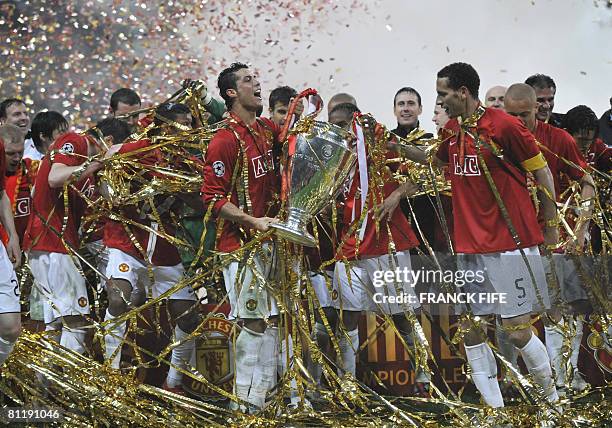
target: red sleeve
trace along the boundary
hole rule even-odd
[[[559,137],[563,143],[562,147],[565,149],[564,153],[559,153],[559,155],[562,159],[562,166],[561,171],[563,172],[574,181],[579,181],[584,175],[583,171],[587,169],[587,164],[584,158],[580,153],[576,143],[572,137],[567,132],[563,131],[558,133]],[[571,162],[583,169],[580,169],[572,166],[563,161],[563,159]]]
[[[57,163],[69,166],[77,166],[83,164],[88,158],[87,138],[75,133],[69,133],[61,136],[53,143],[52,150],[54,154],[52,158],[52,163]]]
[[[6,159],[3,141],[0,138],[0,191],[3,191],[5,188],[5,168],[6,170],[5,163]]]
[[[439,147],[436,153],[436,157],[441,160],[445,163],[449,163],[449,151],[450,141],[455,139],[456,135],[459,131],[459,125],[455,119],[451,119],[446,125],[445,127],[441,128],[438,134],[438,138],[442,139],[442,142]]]
[[[436,157],[445,163],[449,163],[449,141],[451,141],[447,139],[442,142],[439,147],[436,153]]]
[[[612,151],[601,139],[597,139],[591,148],[589,156],[593,156],[594,167],[599,170],[603,172],[609,172],[612,166]],[[593,153],[593,155],[590,154]]]
[[[542,165],[546,166],[546,162],[543,157],[537,144],[535,137],[519,119],[504,113],[500,112],[496,123],[493,141],[500,145],[505,154],[511,159],[517,162],[524,170],[531,171],[537,168],[530,167]]]
[[[139,140],[137,141],[130,141],[122,144],[121,148],[119,149],[118,153],[127,153],[148,147],[150,145],[150,141],[148,140]]]
[[[220,210],[228,201],[227,197],[232,191],[232,177],[237,158],[239,155],[238,145],[234,136],[229,130],[223,129],[218,131],[212,139],[207,149],[203,171],[203,176],[202,197],[204,204],[207,210],[209,204],[214,202],[213,211],[213,216],[218,216]]]

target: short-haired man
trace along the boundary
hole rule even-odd
[[[542,122],[536,119],[537,104],[535,91],[530,85],[519,83],[511,86],[506,93],[505,111],[511,115],[519,118],[543,146],[542,152],[552,173],[556,193],[560,203],[564,203],[560,198],[567,188],[567,181],[563,180],[563,176],[581,184],[581,199],[590,204],[595,192],[593,180],[590,174],[586,173],[587,165],[571,135],[565,131]],[[565,255],[563,250],[553,253],[554,266],[561,292],[561,296],[552,296],[552,309],[548,312],[554,323],[545,323],[546,346],[556,377],[557,389],[564,389],[568,382],[562,352],[565,335],[558,326],[564,326],[562,315],[559,307],[561,299],[571,305],[574,313],[584,315],[589,308],[587,294],[582,286],[574,261]],[[570,360],[574,373],[572,381],[572,388],[582,390],[586,388],[586,384],[578,371],[577,364],[583,329],[583,320],[578,317],[574,328],[575,334],[572,338]],[[589,222],[585,219],[590,216],[591,210],[583,214],[582,227],[576,233],[576,241],[565,250],[572,252],[573,248],[582,249],[588,230]],[[545,263],[547,270],[552,271],[551,265]]]
[[[513,326],[509,339],[517,347],[536,383],[542,386],[545,398],[554,403],[558,398],[545,345],[529,329],[530,314],[541,296],[545,306],[548,295],[542,296],[541,288],[545,292],[546,278],[537,245],[544,241],[546,245],[555,245],[558,239],[556,224],[549,224],[556,215],[554,200],[544,199],[542,205],[546,226],[543,237],[527,187],[526,172],[532,172],[538,184],[542,185],[550,195],[554,195],[554,185],[550,171],[534,137],[519,120],[498,109],[486,109],[478,101],[480,79],[473,67],[465,63],[453,63],[438,71],[436,86],[439,98],[451,119],[445,128],[448,134],[432,161],[439,166],[448,164],[451,182],[454,225],[454,242],[457,253],[465,255],[458,259],[460,269],[485,271],[485,284],[466,284],[463,291],[480,293],[484,285],[497,292],[506,293],[507,302],[496,308],[491,305],[471,304],[471,310],[476,315],[487,315],[495,312],[502,316],[504,326]],[[470,329],[464,337],[466,354],[472,373],[472,378],[486,403],[493,407],[502,407],[504,403],[497,379],[497,366],[492,350],[483,338],[483,332],[472,326],[465,326]],[[414,146],[404,153],[415,161],[428,163],[427,154]]]
[[[0,102],[0,124],[11,124],[17,126],[20,130],[25,141],[24,156],[33,159],[38,160],[42,159],[43,153],[38,152],[32,140],[28,135],[30,120],[27,107],[24,101],[18,98],[9,98]]]
[[[360,346],[357,326],[359,314],[364,310],[382,312],[392,320],[402,338],[410,349],[415,344],[413,328],[405,314],[419,308],[413,286],[409,281],[397,279],[380,284],[376,281],[378,272],[411,270],[410,249],[418,246],[418,241],[406,217],[398,207],[401,200],[411,195],[417,189],[411,181],[401,184],[393,177],[393,171],[398,168],[397,161],[377,172],[381,177],[367,171],[375,164],[371,155],[377,148],[366,146],[366,174],[369,182],[368,189],[362,188],[362,165],[357,165],[344,192],[344,205],[342,211],[342,228],[339,248],[336,255],[338,261],[335,266],[332,301],[335,308],[342,312],[342,329],[339,334],[348,336],[347,351],[352,352],[352,360],[343,354],[344,369],[355,375],[355,353]],[[416,378],[414,395],[428,396],[430,379],[425,367],[416,367]],[[329,118],[342,123],[353,116],[338,117],[343,104],[335,107]],[[406,305],[395,303],[398,295],[409,295],[414,298]],[[389,151],[383,154],[390,161],[397,156]],[[386,142],[375,141],[376,146],[381,144],[386,152]],[[368,214],[362,213],[367,206],[369,210]],[[393,253],[388,252],[390,247],[394,249]]]
[[[394,114],[397,120],[397,127],[390,132],[402,138],[406,137],[412,132],[416,130],[420,130],[419,118],[422,113],[422,100],[418,91],[411,87],[402,87],[396,93],[394,97]],[[419,240],[428,242],[432,247],[435,240],[436,230],[439,226],[436,220],[438,216],[436,213],[436,208],[431,198],[426,195],[420,195],[410,199],[410,203],[406,198],[402,198],[400,205],[401,210],[404,214],[413,224],[418,222],[419,236]],[[421,242],[421,250],[427,253],[427,246],[425,242]],[[420,138],[430,138],[434,136],[431,133],[426,133]]]
[[[485,99],[484,103],[486,107],[491,107],[495,108],[504,109],[504,97],[507,89],[506,87],[497,85],[498,86],[494,86],[487,91],[485,95]]]
[[[5,191],[13,208],[14,222],[20,242],[23,242],[25,231],[27,227],[31,210],[31,192],[40,161],[35,161],[23,158],[24,148],[24,143],[21,130],[17,127],[13,125],[4,125],[0,127],[0,138],[5,142],[5,163],[6,167],[5,178]],[[0,236],[6,244],[8,241],[8,237],[4,229],[0,225]]]
[[[556,91],[556,85],[553,79],[549,76],[542,74],[534,74],[526,79],[524,83],[530,86],[535,90],[538,107],[537,115],[536,116],[538,120],[556,127],[561,127],[563,115],[558,113],[553,113]]]
[[[257,113],[262,107],[261,87],[254,74],[246,64],[234,63],[219,74],[218,81],[220,93],[226,104],[229,114],[227,125],[218,131],[209,144],[205,158],[204,175],[202,195],[205,206],[210,207],[219,227],[216,249],[219,253],[229,254],[237,251],[260,232],[268,231],[277,211],[273,196],[280,191],[279,177],[274,168],[273,153],[281,130],[269,119],[257,118]],[[245,402],[257,409],[263,408],[267,391],[273,387],[277,369],[278,327],[274,325],[279,312],[276,302],[268,290],[275,275],[273,267],[276,255],[273,242],[267,241],[252,250],[251,257],[244,254],[239,259],[249,261],[246,265],[238,260],[227,259],[224,269],[224,279],[231,307],[231,316],[243,319],[245,324],[236,341],[236,361],[235,394],[240,402]],[[235,171],[244,170],[246,174],[236,174]]]
[[[69,124],[67,120],[59,112],[53,111],[38,112],[32,120],[31,129],[31,137],[36,150],[34,154],[24,152],[24,157],[34,159],[41,159],[48,151],[49,146],[57,139],[57,137],[68,130]]]
[[[11,124],[19,127],[24,138],[28,132],[30,124],[30,121],[26,105],[23,100],[16,98],[10,98],[3,100],[0,104],[0,124]]]
[[[288,111],[289,105],[292,99],[297,96],[296,90],[288,86],[276,87],[270,94],[269,99],[269,107],[270,119],[278,126],[282,128]]]
[[[117,118],[121,116],[127,115],[141,108],[141,100],[138,94],[130,88],[120,88],[111,95],[110,102],[110,111],[113,117]],[[132,133],[137,128],[139,118],[138,115],[131,115],[122,119],[130,126]]]
[[[355,97],[347,93],[337,93],[331,97],[327,104],[328,110],[328,117],[331,112],[337,105],[345,103],[349,103],[357,107],[357,102]]]
[[[3,140],[7,137],[0,129],[0,223],[8,233],[9,238],[7,244],[0,243],[0,368],[9,356],[21,331],[21,322],[20,291],[14,268],[21,263],[21,251],[19,247],[19,238],[14,223],[12,211],[12,205],[6,193],[5,184],[5,160]]]
[[[41,163],[35,182],[31,216],[23,246],[28,255],[29,264],[35,281],[44,299],[44,321],[48,330],[61,330],[60,344],[81,354],[85,352],[84,342],[85,334],[83,327],[87,322],[85,316],[90,313],[88,295],[84,279],[80,271],[78,259],[71,253],[78,251],[81,244],[78,231],[85,207],[81,196],[93,195],[96,172],[102,168],[102,163],[93,159],[103,149],[93,135],[84,135],[73,133],[66,133],[61,136],[50,146],[49,151]],[[102,121],[95,126],[102,134],[112,140],[121,140],[127,137],[129,131],[126,123],[111,118]],[[63,205],[67,199],[68,206]]]
[[[161,201],[155,200],[153,208],[149,203],[139,206],[133,205],[113,207],[115,214],[130,221],[127,225],[118,220],[108,219],[104,225],[104,242],[108,255],[106,271],[109,305],[104,320],[111,325],[105,336],[105,357],[113,368],[120,369],[121,348],[126,332],[126,321],[111,321],[127,312],[135,293],[144,294],[150,287],[154,299],[176,286],[184,277],[185,272],[177,247],[156,232],[161,231],[171,236],[175,236],[175,228],[169,217],[174,196]],[[171,319],[175,324],[173,341],[179,344],[172,349],[170,368],[162,388],[178,394],[184,394],[182,387],[183,371],[187,369],[195,348],[194,339],[187,339],[199,324],[198,313],[192,309],[197,300],[192,287],[186,286],[176,291],[168,297],[168,309]],[[187,157],[187,152],[169,156],[156,149],[148,149],[152,142],[149,138],[141,140],[125,142],[112,150],[120,155],[127,155],[131,152],[138,151],[139,162],[149,167],[178,168],[177,163]],[[177,127],[191,128],[192,118],[189,108],[184,104],[166,103],[157,108],[155,121],[166,135],[173,135]],[[141,212],[156,210],[156,219],[141,218]],[[151,180],[153,173],[147,173],[145,177]],[[163,209],[159,206],[171,204]]]
[[[408,87],[403,87],[398,90],[394,97],[394,114],[397,120],[397,127],[391,132],[403,138],[407,136],[410,132],[419,127],[419,117],[422,113],[422,107],[421,96],[414,88]]]
[[[338,314],[332,296],[329,292],[327,283],[330,277],[335,289],[346,289],[350,287],[345,269],[339,269],[339,275],[334,274],[334,265],[328,266],[325,272],[321,272],[321,262],[332,260],[335,256],[335,249],[337,245],[337,237],[339,230],[332,230],[331,222],[321,219],[318,223],[319,248],[305,249],[310,265],[309,277],[318,302],[325,315],[331,331],[335,333],[338,323]],[[342,317],[344,331],[340,332],[338,340],[341,362],[341,368],[346,372],[356,375],[356,352],[359,348],[359,340],[358,331],[356,327],[361,310],[345,310]],[[348,102],[336,105],[329,113],[328,122],[339,127],[350,131],[354,114],[360,112],[356,105]],[[330,359],[332,349],[329,333],[318,310],[314,312],[315,321],[313,331],[313,337],[322,352]],[[318,386],[321,382],[321,366],[311,359],[309,363],[309,370]],[[344,286],[337,285],[338,282],[345,282]],[[337,229],[341,229],[341,225],[337,224]],[[335,263],[344,266],[342,262]],[[325,215],[321,213],[319,217]]]

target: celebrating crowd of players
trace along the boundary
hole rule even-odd
[[[538,74],[508,88],[497,86],[486,92],[484,104],[479,101],[480,78],[471,65],[454,62],[437,72],[437,101],[433,117],[441,144],[433,152],[405,142],[420,129],[421,95],[411,87],[400,88],[393,101],[398,124],[387,141],[365,149],[364,162],[358,162],[337,201],[339,206],[319,214],[316,226],[319,247],[303,252],[307,283],[316,306],[311,336],[326,360],[332,358],[332,337],[338,337],[338,374],[355,374],[359,339],[357,323],[362,311],[377,311],[389,318],[408,349],[427,349],[427,341],[415,316],[422,310],[417,298],[404,305],[393,297],[416,293],[412,282],[395,278],[381,288],[376,285],[377,272],[412,269],[411,254],[436,252],[458,254],[457,269],[487,271],[486,285],[466,284],[466,290],[506,293],[507,301],[501,305],[476,303],[459,311],[497,318],[497,349],[516,368],[519,354],[544,398],[553,403],[569,388],[583,390],[588,386],[576,368],[585,314],[593,310],[589,291],[569,254],[598,253],[609,240],[609,230],[593,220],[596,205],[602,206],[598,183],[609,183],[610,163],[610,135],[612,112],[599,118],[583,104],[562,115],[553,112],[556,85],[550,77]],[[116,91],[109,102],[112,115],[85,133],[70,132],[68,123],[58,112],[39,112],[31,122],[24,102],[13,97],[0,103],[0,212],[4,245],[0,247],[0,366],[8,357],[21,331],[21,294],[15,268],[25,260],[34,278],[30,315],[38,308],[40,319],[63,347],[85,354],[86,328],[90,323],[90,295],[77,252],[84,246],[95,253],[108,300],[105,316],[105,359],[112,368],[120,369],[121,349],[126,333],[126,312],[142,303],[150,286],[154,298],[168,292],[187,275],[181,251],[173,242],[179,228],[172,213],[177,201],[116,207],[94,226],[84,221],[93,208],[85,202],[106,193],[98,178],[109,158],[143,152],[141,163],[166,168],[190,168],[202,173],[202,193],[176,197],[201,227],[206,214],[214,225],[214,255],[223,265],[223,278],[232,320],[240,321],[235,346],[235,407],[251,413],[265,407],[266,397],[292,360],[291,337],[279,324],[279,315],[292,310],[277,286],[283,251],[269,233],[280,209],[281,177],[279,164],[287,129],[289,103],[299,95],[290,87],[278,87],[269,96],[269,118],[262,118],[263,101],[260,84],[250,67],[236,62],[219,74],[218,85],[223,104],[204,89],[201,102],[209,112],[208,123],[218,127],[203,155],[177,151],[170,159],[156,148],[152,136],[135,140],[130,136],[148,125],[139,121],[140,97],[129,88]],[[181,394],[182,371],[188,370],[195,349],[192,334],[199,325],[196,293],[189,285],[166,296],[174,328],[174,345],[164,389]],[[480,327],[466,318],[464,344],[472,379],[487,406],[503,407],[505,399],[497,379],[497,359]],[[401,180],[401,158],[443,169],[452,191],[437,205],[429,196],[416,196],[420,183]],[[166,102],[155,109],[155,122],[165,135],[200,125],[187,105]],[[350,131],[361,113],[353,96],[338,93],[328,103],[328,122]],[[428,396],[431,373],[426,357],[415,352],[415,395]],[[571,186],[577,186],[571,237],[562,232],[560,210]],[[546,311],[544,342],[531,331],[531,315]],[[322,359],[309,356],[308,369],[316,383],[321,383]],[[546,284],[553,265],[559,288],[556,292]],[[295,378],[291,380],[291,404],[299,405]],[[570,330],[569,371],[562,351]],[[384,303],[374,303],[372,295],[382,290]],[[298,103],[293,115],[299,118],[304,108]],[[382,160],[385,167],[367,175]],[[539,256],[556,247],[550,259]],[[125,183],[137,193],[138,182]],[[371,142],[388,135],[378,131]]]

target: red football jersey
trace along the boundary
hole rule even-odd
[[[56,163],[71,166],[77,166],[82,164],[88,159],[88,142],[87,137],[72,132],[61,135],[50,147],[49,152],[41,162],[34,186],[32,200],[32,211],[22,247],[27,251],[32,250],[62,253],[68,253],[66,246],[62,243],[60,236],[64,237],[65,243],[74,249],[79,249],[79,241],[78,232],[86,204],[76,191],[69,190],[68,195],[68,209],[65,211],[63,188],[50,188],[48,178],[52,165]],[[94,191],[94,179],[88,176],[73,185],[82,194],[88,198]],[[67,212],[67,219],[64,223],[64,217]]]
[[[280,178],[274,166],[274,152],[280,130],[273,122],[265,118],[258,119],[251,127],[253,133],[242,123],[233,118],[228,123],[228,127],[217,131],[207,149],[203,174],[202,195],[205,207],[214,202],[213,215],[217,218],[220,210],[228,201],[247,212],[247,202],[243,192],[240,196],[237,188],[245,185],[242,168],[248,168],[248,194],[252,210],[249,214],[257,218],[267,216],[273,217],[277,212],[277,204],[275,200],[280,190]],[[218,225],[222,224],[216,247],[217,251],[230,252],[241,247],[250,237],[250,232],[238,224],[222,219],[217,219]],[[241,148],[241,140],[244,146],[244,154]]]
[[[460,125],[456,119],[452,119],[444,127],[454,135],[443,142],[437,151],[437,157],[447,163],[451,181],[454,227],[454,241],[457,252],[479,254],[508,251],[518,249],[478,159],[474,140],[466,133],[464,137],[464,158],[460,165]],[[546,163],[537,145],[535,138],[520,120],[499,109],[489,108],[477,122],[477,127],[469,129],[471,133],[478,133],[479,139],[490,145],[494,144],[503,151],[503,160],[498,158],[483,143],[480,150],[510,217],[512,223],[519,237],[519,248],[531,247],[543,242],[543,236],[537,221],[535,209],[527,188],[525,172],[545,167]]]
[[[109,248],[118,249],[140,260],[145,260],[155,266],[174,266],[180,263],[180,256],[177,248],[165,239],[138,226],[108,219],[104,223],[104,244]],[[141,225],[151,227],[151,220],[147,217],[142,218],[139,208],[133,205],[119,208],[118,215]],[[163,162],[161,152],[157,149],[146,151],[139,155],[139,163],[146,165],[159,164]],[[132,142],[124,143],[118,152],[120,154],[146,148],[152,143],[149,139]],[[171,236],[175,236],[175,228],[166,216],[161,214],[163,231]],[[140,249],[133,243],[131,236],[138,242]]]
[[[6,165],[5,167],[6,159],[4,145],[4,144],[1,138],[0,141],[0,192],[5,189],[5,173]]]
[[[597,138],[591,145],[587,154],[587,161],[590,166],[597,170],[602,172],[609,173],[611,169],[612,163],[612,149],[605,144],[600,138]]]
[[[359,168],[357,164],[348,191],[345,195],[345,201],[343,213],[343,226],[341,242],[345,242],[337,256],[349,259],[373,257],[388,254],[389,250],[390,232],[396,251],[404,251],[417,246],[419,243],[406,217],[399,206],[395,210],[389,220],[387,216],[377,224],[373,216],[373,207],[382,205],[386,198],[399,187],[398,182],[394,179],[390,170],[385,167],[382,179],[385,184],[381,191],[369,190],[369,203],[370,211],[367,215],[367,222],[363,239],[357,247],[357,239],[360,232],[359,227],[351,237],[346,236],[355,221],[359,221],[361,214],[361,191],[360,186]],[[388,152],[387,159],[396,157],[394,153]]]
[[[562,174],[571,180],[578,181],[583,177],[584,173],[583,171],[568,164],[563,159],[567,160],[586,170],[587,165],[574,140],[569,133],[561,129],[536,120],[536,129],[534,133],[537,140],[546,147],[542,152],[547,162],[553,177],[555,188],[555,192],[558,199],[563,189],[567,186],[567,182]]]
[[[23,244],[24,235],[28,225],[31,211],[31,191],[33,186],[40,162],[28,158],[24,158],[15,174],[7,175],[5,179],[6,192],[13,209],[15,227],[21,243]],[[8,237],[5,231],[0,224],[0,236],[3,242],[7,243]]]

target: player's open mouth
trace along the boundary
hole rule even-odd
[[[254,96],[260,99],[261,99],[261,89],[259,89],[254,92]]]

